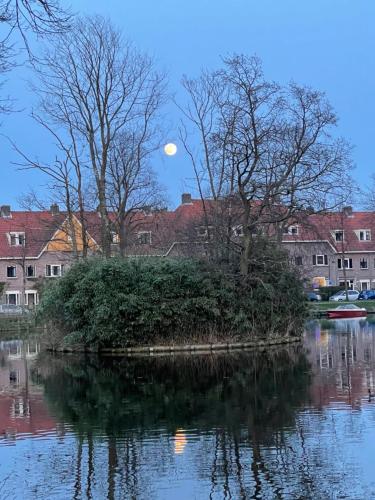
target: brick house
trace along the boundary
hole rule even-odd
[[[283,243],[289,252],[292,260],[296,266],[302,270],[302,274],[310,280],[319,277],[323,277],[334,285],[344,286],[345,280],[344,273],[350,288],[364,290],[375,287],[375,212],[354,212],[351,207],[347,207],[341,212],[323,214],[310,215],[304,223],[291,225],[283,236]]]
[[[342,212],[308,215],[299,223],[293,223],[284,229],[280,242],[287,250],[296,269],[306,280],[307,286],[311,286],[315,278],[323,278],[335,285],[344,285],[344,269],[349,287],[362,290],[375,287],[375,212],[354,212],[348,207]],[[49,211],[36,212],[12,211],[8,205],[0,208],[0,282],[5,284],[3,295],[0,302],[24,305],[32,307],[39,302],[37,283],[40,279],[54,279],[62,275],[74,260],[71,237],[65,227],[67,218],[54,204]],[[210,226],[206,216],[220,211],[212,200],[196,200],[186,193],[182,197],[180,205],[174,211],[144,209],[134,213],[129,228],[125,256],[156,256],[161,257],[198,256],[205,255],[210,238]],[[100,220],[97,212],[87,212],[85,216],[88,233],[87,237],[91,254],[100,251]],[[240,214],[225,206],[224,211],[232,210],[231,235],[240,243],[243,233]],[[119,250],[119,238],[114,230],[112,250],[115,255]],[[82,248],[78,230],[76,235],[78,251]],[[75,218],[75,231],[80,222]],[[264,229],[265,234],[271,232]]]
[[[36,284],[41,278],[54,279],[64,274],[64,270],[71,264],[73,257],[72,246],[68,232],[65,227],[66,223],[66,215],[59,212],[58,207],[54,204],[49,211],[34,212],[30,211],[11,211],[10,206],[1,206],[0,211],[0,283],[4,284],[3,295],[1,302],[32,307],[39,303],[39,299]],[[99,247],[89,234],[89,245],[93,250]],[[75,224],[79,224],[78,219]],[[77,246],[81,246],[78,241]]]

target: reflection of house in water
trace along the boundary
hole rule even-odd
[[[0,439],[14,440],[20,434],[36,435],[56,429],[56,422],[47,411],[41,390],[30,382],[30,369],[34,360],[39,352],[39,343],[13,341],[11,342],[0,342]]]
[[[324,327],[317,321],[309,326],[306,338],[306,344],[310,352],[309,357],[313,367],[314,377],[312,388],[312,396],[315,406],[322,407],[332,402],[345,403],[355,407],[359,406],[363,398],[368,396],[368,388],[374,393],[375,381],[375,326],[363,319],[357,320],[337,320],[323,323]]]
[[[6,355],[9,360],[14,359],[20,359],[24,357],[31,359],[37,357],[40,351],[40,346],[38,342],[8,341],[10,342],[0,342],[0,350]]]

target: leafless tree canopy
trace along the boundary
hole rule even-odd
[[[144,195],[139,192],[147,179],[148,187],[153,186],[151,171],[147,166],[148,157],[158,145],[158,127],[156,123],[159,109],[163,102],[165,88],[163,75],[155,70],[153,62],[147,55],[141,53],[117,31],[107,19],[97,16],[78,19],[70,31],[56,36],[42,58],[36,63],[36,70],[39,81],[35,88],[41,99],[38,113],[34,113],[35,120],[51,133],[63,157],[53,164],[53,173],[59,167],[58,175],[61,180],[61,165],[65,165],[63,186],[74,186],[80,209],[84,210],[83,192],[93,190],[101,221],[101,245],[106,256],[110,255],[112,222],[108,211],[116,209],[118,222],[122,220],[120,213],[128,209],[130,200]],[[36,163],[24,157],[29,166],[36,167]]]
[[[347,195],[350,182],[348,174],[351,165],[349,145],[342,139],[334,136],[337,117],[323,94],[308,87],[300,86],[294,83],[284,86],[265,80],[259,58],[236,55],[223,59],[223,68],[211,73],[204,72],[196,81],[184,78],[183,85],[188,93],[189,103],[183,110],[185,118],[181,131],[181,137],[192,160],[200,192],[207,193],[215,199],[236,196],[243,208],[245,246],[258,224],[282,224],[307,210],[312,211],[326,210],[332,208]],[[194,147],[198,140],[190,135],[192,129],[199,132],[199,145]]]
[[[17,30],[22,36],[27,46],[27,39],[26,37],[27,31],[31,31],[35,34],[40,35],[49,35],[64,32],[69,28],[71,20],[71,14],[68,9],[64,9],[61,5],[59,0],[0,0],[0,22],[5,23],[9,26],[9,31]]]

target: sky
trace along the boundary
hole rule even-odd
[[[138,48],[153,56],[157,65],[168,73],[169,90],[182,105],[185,97],[180,85],[181,77],[185,74],[191,77],[197,76],[202,68],[214,69],[220,66],[220,57],[234,53],[255,54],[263,60],[265,77],[284,83],[292,81],[310,86],[324,92],[339,116],[338,132],[353,145],[353,158],[356,165],[354,176],[362,186],[367,185],[374,170],[373,148],[375,135],[375,0],[157,0],[74,0],[71,4],[76,12],[82,14],[101,14],[109,17]],[[54,158],[54,148],[48,139],[30,118],[30,112],[36,104],[34,96],[27,83],[31,71],[21,64],[9,75],[6,90],[15,100],[15,112],[2,118],[0,133],[1,160],[0,165],[0,205],[8,204],[17,209],[24,194],[32,189],[44,193],[46,179],[36,172],[20,170],[13,164],[20,159],[12,148],[9,138],[30,156],[46,160]],[[153,158],[153,165],[168,193],[170,206],[174,207],[179,203],[181,192],[194,192],[192,168],[179,142],[177,129],[180,117],[178,109],[171,103],[163,110],[168,130],[164,142],[176,142],[178,149],[176,156],[168,157],[160,151]],[[61,0],[62,5],[68,5],[68,0]]]

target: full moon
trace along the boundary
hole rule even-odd
[[[169,156],[173,156],[176,154],[177,150],[177,146],[173,143],[169,143],[164,146],[164,150],[165,154]]]

